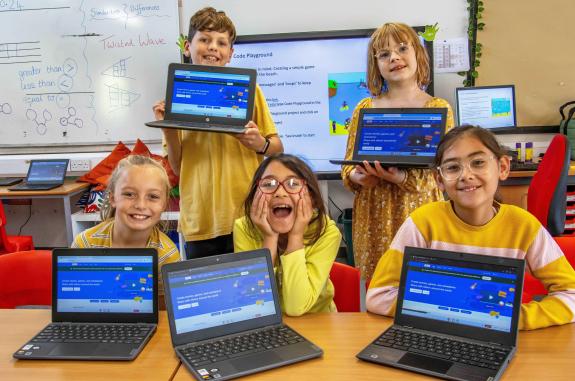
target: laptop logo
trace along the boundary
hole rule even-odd
[[[210,122],[210,118],[208,116],[205,120],[206,122]]]

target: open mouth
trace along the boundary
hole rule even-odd
[[[285,218],[289,216],[292,212],[293,209],[292,206],[285,204],[281,204],[283,205],[277,205],[272,208],[272,213],[274,217],[281,218]]]
[[[407,65],[399,65],[401,66],[397,66],[391,69],[390,71],[393,72],[401,70],[407,67],[405,66]]]
[[[214,63],[219,61],[219,58],[209,55],[211,56],[203,56],[203,59],[206,61]]]
[[[476,190],[480,188],[482,186],[467,186],[469,187],[460,188],[457,190],[464,192],[471,192]]]
[[[129,217],[135,220],[142,221],[146,220],[151,217],[146,215],[136,214],[130,214]]]

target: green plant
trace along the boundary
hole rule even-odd
[[[477,31],[483,30],[485,26],[485,23],[478,20],[482,20],[482,13],[484,9],[484,4],[482,0],[467,0],[468,5],[467,9],[469,12],[468,34],[470,55],[470,69],[467,71],[459,72],[458,74],[467,78],[463,81],[463,85],[467,87],[475,85],[475,81],[479,74],[477,69],[480,65],[480,59],[482,55],[482,44],[477,42]]]

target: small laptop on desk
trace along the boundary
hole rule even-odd
[[[153,249],[55,249],[53,253],[52,268],[52,322],[33,338],[12,355],[18,359],[101,360],[132,360],[137,357],[156,330],[158,321],[158,288],[157,251]]]
[[[231,133],[244,133],[246,124],[252,119],[254,106],[256,78],[257,74],[256,70],[230,67],[210,66],[171,63],[168,69],[167,89],[164,120],[145,123],[151,127]]]
[[[360,359],[451,380],[490,381],[498,380],[515,353],[524,273],[524,260],[406,247],[399,286],[394,324],[356,356]]]
[[[9,188],[10,191],[32,191],[49,190],[57,187],[63,185],[69,161],[68,159],[51,159],[49,160],[31,160],[25,181]]]
[[[360,110],[359,118],[352,160],[330,160],[331,164],[346,165],[362,165],[365,160],[373,166],[376,160],[383,166],[407,168],[432,168],[437,147],[446,130],[447,108],[392,108],[384,109],[370,108]]]
[[[225,380],[321,356],[322,350],[282,323],[282,315],[269,249],[221,255],[163,265],[162,272],[171,337],[177,355],[197,380],[218,379]]]

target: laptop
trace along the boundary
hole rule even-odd
[[[19,183],[23,180],[23,178],[17,177],[7,177],[5,178],[0,178],[0,186],[8,186],[13,185]]]
[[[266,248],[249,252],[226,254],[163,265],[162,272],[171,337],[176,354],[197,380],[214,379],[226,380],[297,362],[322,356],[322,350],[283,323],[270,252]]]
[[[331,164],[346,165],[362,165],[365,160],[373,166],[375,161],[379,161],[382,166],[406,168],[429,168],[433,166],[436,150],[440,140],[444,136],[446,128],[447,108],[367,108],[360,110],[359,118],[352,160],[330,160]]]
[[[489,129],[496,128],[517,127],[516,115],[515,94],[515,89],[514,85],[501,85],[497,86],[467,87],[456,88],[456,106],[457,122],[458,126],[467,125],[474,125]]]
[[[156,330],[158,321],[158,265],[157,251],[153,249],[54,249],[52,256],[52,322],[14,353],[13,357],[20,359],[108,360],[132,360],[136,358]]]
[[[69,160],[67,159],[51,159],[47,160],[31,160],[30,163],[26,179],[21,183],[7,189],[13,191],[30,191],[49,190],[61,186],[64,182]]]
[[[257,72],[253,69],[248,69],[228,67],[180,64],[173,63],[169,65],[168,72],[165,112],[164,120],[145,123],[151,127],[231,133],[244,133],[246,124],[252,119],[254,106],[255,88]]]
[[[399,286],[394,324],[357,355],[359,359],[447,379],[456,380],[491,381],[499,379],[514,355],[516,347],[525,262],[523,260],[429,249],[406,247]]]

